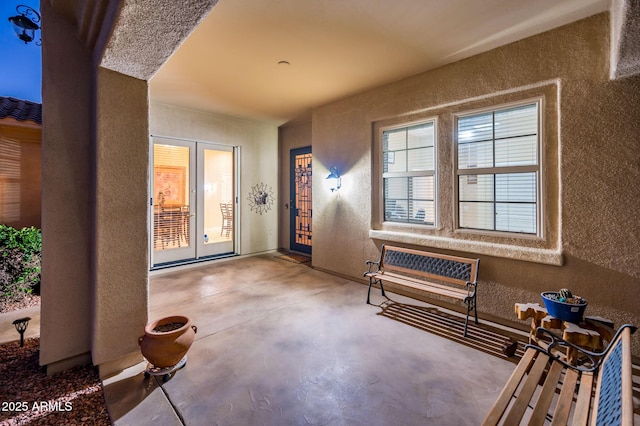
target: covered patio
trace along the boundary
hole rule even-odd
[[[377,293],[370,306],[365,303],[366,287],[360,283],[312,269],[306,264],[294,262],[276,252],[263,255],[237,258],[188,270],[153,276],[150,280],[150,320],[177,314],[189,316],[198,329],[196,339],[189,352],[187,365],[164,384],[162,377],[144,378],[145,362],[104,381],[106,399],[113,424],[219,424],[359,424],[374,425],[397,424],[475,425],[481,422],[514,368],[514,364],[504,356],[496,356],[425,331],[417,324],[412,326],[382,315],[381,303],[388,301]],[[481,344],[490,327],[486,323],[471,328],[469,342]],[[428,304],[391,293],[389,297],[396,303],[426,309]]]
[[[431,65],[313,105],[273,123],[261,117],[202,110],[194,103],[181,105],[153,95],[153,79],[208,15],[234,27],[230,7],[236,2],[191,1],[188,8],[171,1],[107,0],[92,2],[48,0],[40,6],[47,30],[43,42],[43,246],[40,363],[50,375],[84,363],[98,366],[115,423],[136,424],[171,418],[188,423],[327,423],[334,419],[357,423],[399,423],[478,424],[514,367],[510,362],[440,337],[379,314],[383,308],[364,304],[366,288],[358,283],[366,259],[378,256],[380,244],[387,242],[482,258],[480,318],[512,322],[514,302],[538,300],[541,291],[568,287],[589,299],[590,313],[621,323],[640,323],[636,296],[640,277],[638,262],[638,179],[640,84],[634,29],[640,15],[636,3],[620,0],[588,10],[477,51],[462,49],[464,58]],[[150,273],[153,198],[150,189],[150,138],[160,135],[192,143],[217,143],[242,150],[236,194],[239,256],[231,260],[162,275]],[[475,186],[470,169],[456,170],[455,119],[481,110],[495,114],[512,105],[522,106],[532,98],[541,105],[535,147],[541,161],[532,166],[541,179],[535,202],[536,231],[523,235],[480,227],[464,228],[456,212],[466,201],[455,192],[460,180]],[[418,122],[435,122],[438,138],[433,156],[440,161],[428,173],[437,183],[435,196],[424,196],[436,205],[434,224],[399,223],[384,217],[383,130]],[[169,313],[187,313],[200,328],[186,368],[161,387],[155,380],[143,381],[138,338],[149,321]],[[311,146],[316,178],[313,184],[313,269],[271,258],[277,248],[290,249],[290,152]],[[265,214],[252,211],[252,188],[273,187],[274,208]],[[321,186],[331,167],[339,167],[343,186],[337,194]],[[417,39],[436,46],[422,30],[430,27],[417,19]],[[267,97],[270,102],[290,93],[289,78],[281,78],[286,87]],[[348,24],[345,37],[329,45],[332,51],[359,31]],[[199,56],[217,58],[227,43],[205,43],[216,50]],[[327,62],[310,41],[302,46],[320,63]],[[254,61],[262,58],[254,44],[245,51]],[[398,296],[396,302],[423,307],[428,305]],[[505,32],[489,27],[486,41]],[[279,70],[280,55],[264,61]],[[336,15],[337,22],[350,22],[350,14]],[[343,81],[342,77],[317,78],[312,81]],[[264,88],[274,86],[257,71]],[[414,16],[438,18],[439,14],[423,12]],[[391,62],[379,54],[372,63]],[[637,334],[633,341],[635,355],[640,345]],[[263,33],[254,30],[251,35],[262,41]],[[367,35],[364,45],[378,46]],[[446,39],[459,31],[441,32]],[[238,88],[221,77],[223,86]],[[368,75],[368,61],[359,61]]]

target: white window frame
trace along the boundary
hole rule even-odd
[[[425,229],[433,229],[437,227],[438,221],[438,181],[437,177],[438,171],[438,137],[438,122],[437,118],[433,117],[415,121],[407,122],[380,128],[379,138],[380,154],[380,161],[379,165],[380,169],[381,213],[381,219],[384,224],[405,227],[415,227]],[[384,179],[396,177],[422,177],[425,176],[432,176],[434,183],[433,193],[434,213],[433,223],[421,223],[409,220],[405,221],[392,221],[386,220],[385,214],[386,202],[384,191]],[[403,129],[407,129],[426,124],[432,124],[433,130],[433,169],[424,171],[390,172],[384,173],[384,136],[385,132]]]
[[[454,216],[456,233],[484,234],[523,238],[534,238],[539,239],[544,238],[544,183],[543,166],[544,156],[543,137],[544,97],[535,98],[504,104],[496,105],[485,108],[469,111],[454,114],[454,122],[453,135],[454,143],[453,152]],[[531,104],[537,104],[537,141],[536,148],[537,164],[524,166],[488,167],[468,169],[458,169],[458,124],[460,119],[479,114],[494,113]],[[529,173],[534,171],[536,175],[536,233],[526,233],[478,228],[464,228],[460,226],[460,208],[459,177],[473,175],[491,175],[515,173]],[[494,198],[493,203],[498,203]]]

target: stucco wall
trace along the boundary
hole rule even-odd
[[[43,79],[42,216],[43,250],[42,259],[40,364],[45,365],[54,363],[48,371],[90,361],[92,275],[91,270],[92,246],[92,228],[93,154],[91,125],[92,121],[92,70],[90,54],[77,37],[75,31],[67,21],[51,10],[48,2],[41,2],[42,19],[48,23],[43,30]]]
[[[240,182],[239,205],[240,222],[239,226],[240,242],[240,254],[248,254],[271,250],[278,248],[278,229],[277,208],[279,201],[277,196],[278,172],[278,146],[277,127],[272,125],[156,103],[150,103],[150,131],[153,136],[165,136],[203,142],[207,142],[240,147],[240,169],[239,178]],[[262,183],[269,187],[276,198],[271,210],[260,214],[250,210],[248,197],[253,187]]]
[[[96,169],[95,222],[95,251],[94,270],[95,278],[92,345],[92,357],[94,365],[100,365],[100,374],[105,376],[130,364],[128,358],[141,358],[137,339],[144,334],[144,326],[147,322],[148,278],[148,184],[148,91],[147,82],[99,67],[97,74]]]
[[[525,252],[511,240],[475,238],[474,245],[452,228],[453,178],[439,175],[439,229],[425,232],[426,237],[442,236],[447,244],[436,242],[434,238],[405,239],[405,244],[416,244],[433,250],[480,257],[478,305],[483,315],[508,322],[515,320],[512,307],[515,302],[540,301],[539,292],[567,287],[590,301],[586,314],[607,317],[619,324],[629,322],[640,325],[640,312],[636,300],[640,287],[640,228],[636,213],[640,207],[640,143],[640,76],[610,82],[608,77],[610,48],[608,14],[602,14],[370,91],[315,109],[312,114],[312,144],[314,156],[314,174],[322,176],[331,165],[337,165],[343,176],[342,190],[332,195],[314,181],[314,266],[356,278],[361,277],[365,259],[377,258],[379,245],[384,242],[374,230],[378,227],[372,207],[377,208],[374,181],[380,178],[372,171],[376,123],[414,117],[454,105],[471,105],[478,100],[489,106],[493,97],[497,100],[550,84],[556,86],[557,108],[556,163],[557,183],[548,188],[547,195],[554,194],[558,211],[546,211],[545,217],[558,231],[555,241],[545,240],[536,250],[545,255],[536,260],[536,251]],[[452,160],[453,132],[452,121],[443,120],[439,124],[439,151],[445,164]],[[492,254],[491,243],[505,252],[499,257]],[[640,336],[635,336],[634,353],[640,353]],[[282,145],[288,144],[288,132],[281,129]],[[544,251],[556,249],[557,257]],[[555,266],[548,256],[560,261]],[[517,253],[511,257],[510,244]]]

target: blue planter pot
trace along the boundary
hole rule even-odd
[[[574,323],[578,323],[582,321],[588,303],[577,304],[561,302],[553,299],[547,296],[554,295],[558,296],[559,292],[543,292],[541,295],[545,306],[549,314],[550,315],[558,319]]]

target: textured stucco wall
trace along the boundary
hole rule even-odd
[[[278,195],[279,193],[278,216],[279,220],[278,245],[279,248],[290,249],[291,225],[291,205],[292,195],[290,189],[290,168],[291,150],[293,149],[311,146],[312,139],[311,122],[311,115],[295,122],[285,127],[280,127],[278,136],[279,142],[278,150],[279,152],[279,163],[278,167],[280,177]],[[320,174],[315,174],[316,179],[320,178]]]
[[[239,226],[240,240],[240,254],[248,254],[277,249],[278,245],[278,227],[277,207],[280,202],[277,195],[278,187],[278,131],[277,126],[161,104],[151,102],[150,111],[150,133],[154,136],[166,136],[202,142],[207,142],[240,147],[240,187],[239,200],[240,222]],[[251,210],[247,198],[251,192],[252,187],[263,183],[272,190],[275,200],[271,210],[261,215]]]
[[[372,199],[376,199],[373,182],[377,177],[372,170],[376,123],[424,114],[436,109],[459,104],[472,105],[474,101],[493,98],[501,100],[504,94],[525,92],[531,88],[553,84],[557,86],[557,130],[556,185],[547,189],[556,193],[559,212],[547,212],[545,219],[558,229],[556,241],[544,241],[538,250],[558,248],[562,266],[536,262],[535,256],[519,253],[513,258],[491,255],[491,241],[507,247],[514,242],[490,237],[481,251],[479,308],[484,315],[508,322],[514,320],[513,303],[525,301],[539,301],[541,291],[567,287],[591,301],[587,313],[611,318],[618,324],[628,321],[640,326],[640,309],[635,301],[640,289],[640,228],[636,213],[640,207],[640,143],[640,80],[638,76],[616,81],[609,81],[609,14],[601,14],[356,96],[314,109],[312,117],[314,174],[322,176],[333,164],[343,173],[343,187],[337,194],[328,194],[316,180],[314,184],[314,266],[356,278],[361,276],[365,259],[377,258],[379,245],[385,241],[369,237],[373,226]],[[428,249],[470,256],[475,254],[469,245],[461,245],[466,251],[456,249],[455,240],[462,241],[459,234],[448,228],[453,222],[453,188],[439,181],[440,227],[433,235],[444,235],[451,246],[420,244]],[[439,148],[450,154],[440,159],[450,164],[453,133],[452,122],[442,121],[445,129],[439,132]],[[640,337],[634,337],[634,351],[640,354]]]
[[[93,364],[101,366],[101,376],[129,365],[118,365],[118,360],[129,355],[140,357],[138,338],[144,334],[144,326],[147,322],[148,276],[148,172],[149,156],[148,143],[148,91],[147,82],[99,67],[97,78],[96,166],[95,223],[95,278],[92,352]]]
[[[92,201],[93,178],[92,173],[92,73],[90,54],[77,38],[74,29],[62,18],[51,10],[48,2],[41,2],[42,19],[48,24],[43,28],[43,78],[42,211],[43,249],[42,263],[40,364],[45,365],[54,363],[62,369],[68,360],[71,364],[89,361],[91,320],[91,299],[92,277],[91,273]],[[48,372],[55,371],[56,366],[51,366]]]
[[[120,0],[119,5],[121,10],[99,62],[102,67],[144,80],[150,79],[178,47],[198,25],[217,3],[218,0],[185,0],[178,2],[167,0],[142,1],[138,0]]]

